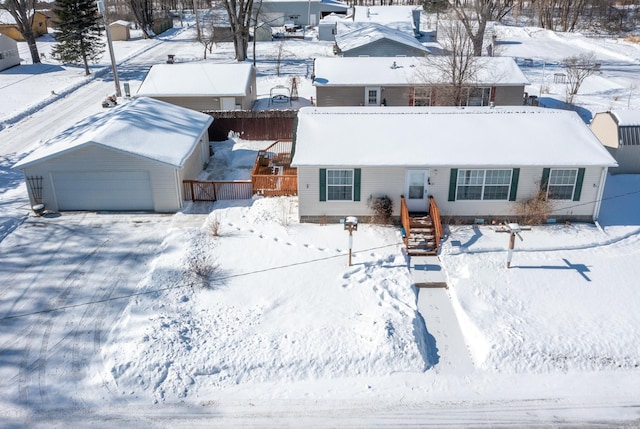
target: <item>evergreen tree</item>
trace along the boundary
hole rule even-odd
[[[55,33],[55,38],[58,42],[52,50],[52,57],[64,63],[84,65],[86,75],[90,74],[88,62],[96,63],[102,57],[105,45],[99,36],[100,27],[99,22],[101,18],[95,0],[56,0],[56,11],[58,19],[59,31]]]

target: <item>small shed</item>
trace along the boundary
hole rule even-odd
[[[196,179],[209,160],[208,126],[214,121],[211,116],[149,98],[136,98],[129,102],[84,120],[47,142],[40,148],[20,161],[13,168],[23,170],[32,206],[43,204],[47,210],[56,211],[83,210],[177,212],[183,205],[183,180]]]
[[[590,128],[600,141],[616,160],[619,166],[611,170],[611,174],[636,174],[640,173],[640,110],[628,109],[620,109],[611,111],[596,113],[590,125]]]
[[[340,16],[334,13],[332,13],[321,19],[318,25],[318,39],[324,41],[334,41],[337,33],[337,23],[344,20],[344,16]]]
[[[199,111],[234,110],[250,110],[257,98],[256,89],[256,69],[250,62],[219,63],[206,62],[188,62],[190,63],[158,64],[152,66],[137,92],[136,96],[150,97],[184,107]]]
[[[273,29],[268,23],[262,22],[257,25],[253,31],[253,36],[256,41],[273,41]]]
[[[0,71],[7,69],[16,65],[19,65],[21,61],[18,50],[17,42],[7,36],[0,34]]]
[[[126,41],[130,39],[130,27],[131,23],[123,20],[119,20],[109,24],[111,35],[113,41]]]

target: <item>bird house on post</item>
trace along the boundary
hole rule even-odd
[[[506,267],[510,269],[513,252],[515,245],[515,240],[516,234],[520,240],[523,241],[523,239],[520,233],[522,229],[520,225],[516,223],[510,223],[506,226],[510,235],[507,260]]]
[[[349,231],[349,266],[353,265],[352,264],[352,257],[353,237],[352,232],[357,231],[358,223],[358,218],[354,216],[349,216],[344,219],[343,225],[344,223],[344,229]]]

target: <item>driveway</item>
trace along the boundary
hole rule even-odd
[[[91,371],[91,361],[101,348],[101,343],[132,298],[127,296],[135,292],[149,265],[160,250],[166,232],[171,226],[172,216],[153,214],[120,214],[64,213],[57,217],[29,218],[0,243],[0,362],[0,389],[3,393],[1,401],[15,401],[3,406],[18,410],[31,411],[69,406],[82,407],[83,389],[93,388],[82,381],[88,377],[95,377],[98,371]],[[104,388],[105,400],[111,398],[108,380],[93,380]]]

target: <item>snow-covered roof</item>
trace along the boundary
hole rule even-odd
[[[92,116],[45,143],[44,146],[35,151],[16,164],[13,168],[23,168],[86,146],[95,145],[152,160],[178,168],[182,166],[197,144],[202,133],[213,121],[212,116],[150,98],[140,97],[102,113]]]
[[[352,166],[480,167],[559,166],[617,166],[616,162],[575,112],[524,106],[514,107],[468,107],[462,108],[438,107],[306,107],[299,110],[293,165],[298,166]]]
[[[0,9],[0,24],[8,24],[12,25],[16,24],[16,21],[14,17],[5,9]],[[35,11],[35,14],[40,14],[46,17],[46,15],[41,11]],[[32,11],[29,11],[28,15],[31,16]]]
[[[158,64],[152,66],[137,92],[136,96],[246,96],[252,74],[253,65],[246,62],[229,63],[191,62],[192,63]]]
[[[622,110],[615,110],[610,112],[616,119],[618,126],[640,126],[640,110],[628,109]]]
[[[338,31],[338,33],[335,37],[335,42],[342,52],[352,50],[379,40],[386,39],[424,51],[426,55],[430,50],[419,42],[413,35],[406,32],[391,28],[387,26],[375,23],[371,23],[347,32]]]
[[[441,75],[442,66],[437,66],[447,59],[439,56],[422,57],[320,57],[315,59],[314,71],[315,75],[314,86],[363,86],[370,85],[405,86],[411,84],[431,84],[448,83],[446,76]],[[509,57],[477,57],[477,64],[478,71],[471,83],[475,85],[508,86],[529,85],[528,81],[514,60]]]
[[[131,25],[131,22],[123,20],[118,20],[111,23],[110,26],[115,25],[125,26],[127,27]]]
[[[422,9],[420,6],[404,6],[400,5],[398,6],[355,6],[353,16],[353,20],[357,22],[368,22],[387,23],[405,21],[413,22],[413,11]]]

